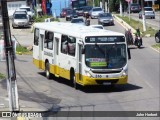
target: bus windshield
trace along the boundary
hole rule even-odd
[[[94,69],[115,69],[124,67],[124,65],[125,65],[127,61],[126,52],[126,45],[124,44],[109,44],[105,45],[99,44],[89,44],[85,46],[85,62],[86,66],[87,66]]]

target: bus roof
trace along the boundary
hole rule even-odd
[[[83,38],[87,36],[123,36],[125,35],[121,33],[108,30],[94,28],[82,25],[80,25],[73,23],[57,22],[44,22],[42,23],[35,23],[34,27],[37,28],[50,31],[54,31],[55,32],[64,34],[77,37],[79,38]]]

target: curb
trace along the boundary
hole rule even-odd
[[[122,18],[116,17],[118,16],[113,14],[114,17],[116,21],[126,29],[126,30],[131,29],[133,37],[135,35],[133,34],[137,31],[133,28],[127,23],[121,19]]]

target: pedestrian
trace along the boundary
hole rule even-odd
[[[46,5],[46,9],[47,15],[51,15],[51,11],[52,3],[48,0],[47,0]]]

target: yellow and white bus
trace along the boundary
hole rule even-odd
[[[51,22],[47,23],[36,23],[34,26],[34,33],[33,56],[33,63],[40,69],[45,70],[46,76],[49,79],[52,73],[57,77],[62,77],[69,80],[73,83],[74,87],[77,88],[77,85],[83,85],[81,86],[92,85],[106,85],[123,84],[127,84],[128,74],[128,60],[130,53],[128,50],[126,40],[124,34],[107,30],[103,30],[75,24],[71,23]]]

